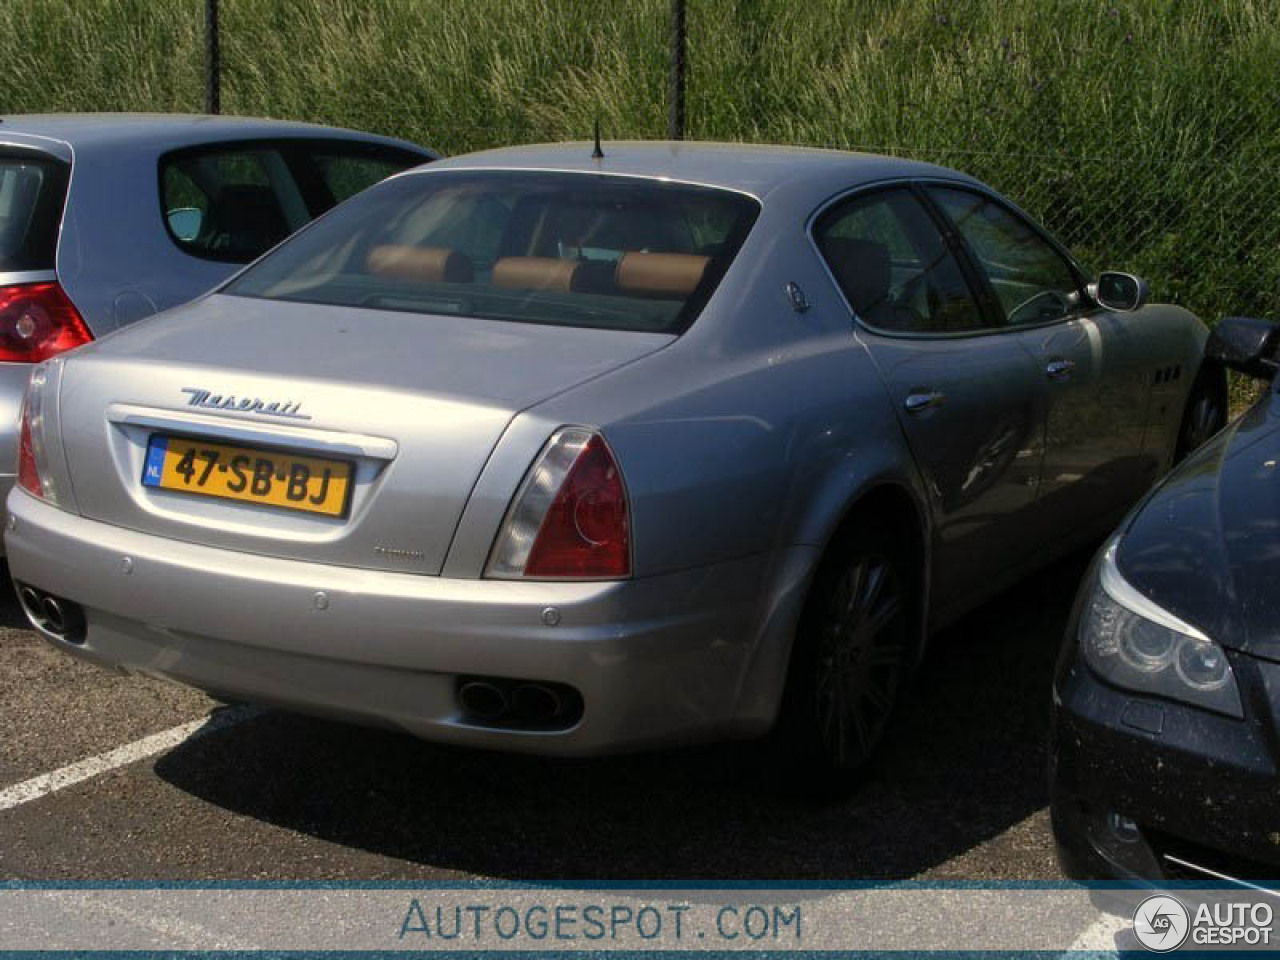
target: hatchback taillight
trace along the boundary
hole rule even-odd
[[[90,341],[93,337],[76,309],[56,281],[0,286],[0,361],[37,363]]]
[[[631,574],[629,506],[625,487],[614,456],[601,435],[585,428],[567,427],[557,431],[545,447],[515,497],[499,533],[486,570],[487,577],[522,577],[556,579],[622,579]]]

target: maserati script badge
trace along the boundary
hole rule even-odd
[[[215,394],[208,390],[196,388],[182,388],[182,392],[189,395],[188,405],[195,407],[265,415],[292,419],[309,420],[311,416],[298,413],[301,403],[293,401],[276,401],[268,402],[256,397],[238,397],[232,394]]]

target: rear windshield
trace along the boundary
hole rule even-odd
[[[442,171],[391,179],[343,205],[232,281],[222,292],[241,296],[535,323],[655,332],[680,333],[696,316],[739,249],[760,208],[754,200],[729,191],[637,178],[571,173]]]
[[[68,168],[65,163],[40,154],[9,152],[0,152],[0,272],[42,270],[52,270],[55,266],[57,238],[66,189]]]

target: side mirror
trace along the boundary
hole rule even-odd
[[[169,229],[178,240],[184,242],[190,242],[198,236],[203,220],[203,214],[200,209],[193,207],[183,207],[170,210],[166,215]]]
[[[1214,360],[1224,366],[1256,378],[1269,380],[1274,378],[1280,363],[1276,360],[1280,347],[1280,325],[1263,319],[1247,317],[1229,317],[1221,320],[1211,332],[1205,347],[1205,358]]]
[[[1098,303],[1111,310],[1129,312],[1138,310],[1145,304],[1147,296],[1147,286],[1144,280],[1130,274],[1109,271],[1101,273],[1095,287],[1094,296]]]

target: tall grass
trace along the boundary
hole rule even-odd
[[[992,183],[1049,223],[1089,265],[1142,271],[1158,297],[1183,303],[1211,320],[1229,312],[1280,313],[1280,84],[1280,2],[1273,0],[689,0],[689,134],[694,137],[816,144],[900,153],[960,167]],[[223,0],[224,108],[228,112],[305,119],[395,134],[453,152],[512,143],[586,137],[598,116],[608,137],[659,137],[663,134],[668,0]],[[200,110],[202,103],[202,0],[6,0],[0,8],[0,110]]]

